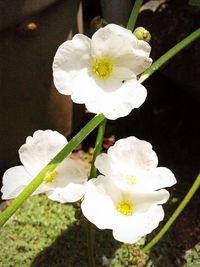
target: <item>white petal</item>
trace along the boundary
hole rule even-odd
[[[46,183],[46,190],[50,191],[47,194],[50,199],[63,203],[68,202],[74,202],[81,199],[83,197],[85,190],[85,185],[88,178],[86,174],[86,172],[83,166],[79,163],[71,159],[67,158],[55,169],[57,173],[53,181],[49,183]]]
[[[145,227],[145,223],[144,218],[145,220],[145,213],[142,217],[137,215],[129,216],[124,216],[121,214],[120,213],[117,219],[113,228],[113,237],[117,240],[125,243],[132,244],[138,241],[141,237],[144,232]]]
[[[142,50],[142,44],[138,45],[138,49],[134,49],[131,54],[125,55],[124,55],[116,59],[115,58],[114,64],[117,66],[126,66],[130,70],[136,75],[138,75],[145,71],[146,69],[150,67],[152,63],[152,59],[149,56],[149,52],[148,54]],[[141,47],[141,50],[139,50],[139,47]],[[144,48],[146,46],[146,42],[145,44]]]
[[[152,205],[162,204],[166,202],[169,198],[169,193],[167,190],[163,189],[162,189],[158,191],[144,192],[142,192],[136,191],[131,194],[129,194],[133,196],[131,197],[135,206],[135,213],[142,213],[148,211],[149,209]]]
[[[109,79],[109,81],[99,80],[98,82],[97,79],[93,76],[88,76],[87,71],[88,70],[82,70],[79,74],[78,78],[73,80],[74,81],[70,84],[73,89],[72,96],[71,94],[72,101],[76,103],[81,104],[85,103],[87,108],[90,112],[96,113],[100,113],[103,108],[102,107],[102,106],[105,101],[106,103],[110,100],[108,98],[112,91],[119,87],[119,80],[115,79],[113,80]],[[122,84],[121,82],[120,80],[120,84]]]
[[[77,76],[78,77],[71,82],[72,93],[71,95],[72,101],[76,103],[81,104],[85,103],[87,107],[91,112],[95,113],[99,113],[99,107],[101,110],[101,107],[105,101],[109,101],[114,98],[115,98],[115,93],[117,96],[117,89],[118,89],[123,85],[122,82],[123,79],[115,75],[113,75],[107,79],[101,79],[97,77],[92,73],[89,73],[87,69],[82,69]],[[88,108],[88,103],[95,103],[95,107],[91,109]],[[123,92],[123,96],[127,94],[127,92]],[[96,108],[96,104],[98,104],[97,106]],[[113,93],[113,95],[110,94]]]
[[[142,186],[142,181],[144,185],[145,184],[147,190],[155,190],[160,189],[165,187],[169,187],[175,184],[176,183],[176,179],[174,175],[168,168],[162,167],[158,167],[143,174],[143,177],[139,177],[140,181],[139,182],[141,188]]]
[[[53,70],[54,82],[56,87],[60,93],[68,95],[72,93],[71,82],[72,84],[73,79],[77,79],[79,72],[83,69],[88,67],[90,60],[90,39],[84,35],[80,34],[76,34],[72,40],[64,42],[58,49],[54,58],[53,66]]]
[[[92,102],[90,98],[86,103],[86,106],[88,110],[94,113],[100,113],[100,112],[104,114],[106,118],[113,120],[114,120],[120,117],[123,117],[129,114],[134,108],[138,108],[145,100],[147,93],[145,87],[144,87],[136,81],[134,80],[130,80],[122,84],[122,85],[118,90],[110,92],[107,93],[102,91],[98,96],[93,98]]]
[[[164,218],[164,211],[162,207],[163,206],[157,205],[156,206],[152,206],[149,211],[148,211],[146,215],[147,215],[146,225],[145,228],[146,228],[143,234],[144,235],[151,233],[154,229],[158,227],[160,220],[161,222]]]
[[[71,97],[73,102],[80,104],[86,103],[87,101],[91,101],[91,99],[96,99],[100,93],[102,89],[97,85],[93,77],[88,75],[88,71],[85,69],[84,69],[80,71],[76,79],[73,80],[71,84],[71,87],[73,90]]]
[[[85,190],[85,184],[79,184],[69,183],[66,187],[62,188],[57,188],[52,191],[47,192],[47,195],[49,199],[62,203],[70,203],[75,202],[79,200],[84,196]]]
[[[148,234],[154,230],[159,224],[159,222],[163,220],[164,216],[164,212],[162,207],[160,206],[152,206],[146,213],[142,213],[138,215],[134,214],[131,216],[119,216],[117,222],[114,227],[113,230],[113,235],[115,239],[121,242],[132,244],[136,242],[142,237]]]
[[[150,45],[146,41],[138,40],[132,33],[132,32],[117,25],[110,24],[105,27],[100,29],[92,36],[92,40],[91,44],[92,52],[93,57],[107,56],[113,59],[115,65],[119,67],[124,67],[129,68],[130,71],[136,75],[140,74],[147,68],[151,65],[152,61],[149,56],[151,49]]]
[[[128,174],[123,176],[127,181],[128,183],[128,179],[130,176],[129,184],[131,184],[131,177],[134,178],[135,178],[135,183],[131,185],[134,187],[134,190],[141,190],[145,191],[156,190],[174,185],[176,182],[176,180],[173,174],[169,169],[165,168],[163,168],[167,170],[160,170],[159,171],[160,167],[147,171],[139,171],[135,170],[135,172],[133,171],[132,173],[136,173],[132,175],[132,176]],[[117,175],[114,176],[119,179],[117,176]]]
[[[92,55],[95,56],[102,56],[107,55],[113,58],[126,54],[128,53],[137,42],[137,38],[131,33],[131,31],[124,28],[120,26],[113,24],[108,24],[108,25],[96,31],[92,37],[91,47],[92,49]]]
[[[98,155],[95,161],[95,165],[97,169],[98,169],[100,173],[105,175],[106,176],[110,176],[112,171],[111,159],[110,155],[109,155],[105,153],[100,153],[102,154]]]
[[[113,74],[113,78],[118,79],[121,81],[119,82],[126,81],[127,81],[131,79],[137,81],[137,78],[135,74],[131,68],[129,68],[128,64],[122,65],[124,64],[119,64],[114,67]]]
[[[3,186],[1,189],[2,194],[3,192],[2,199],[11,199],[17,197],[25,187],[27,185],[30,183],[33,177],[27,172],[26,171],[23,166],[16,166],[9,169],[4,173],[3,178]]]
[[[175,177],[173,173],[167,168],[163,167],[159,167],[157,168],[151,172],[151,177],[150,177],[152,185],[152,188],[155,190],[165,187],[169,187],[173,185],[177,182]]]
[[[163,189],[156,191],[150,191],[143,190],[143,188],[136,189],[132,186],[126,183],[121,179],[122,180],[117,180],[109,179],[108,177],[104,177],[104,188],[106,188],[106,190],[107,194],[111,196],[112,200],[115,204],[116,205],[121,201],[125,200],[129,200],[134,203],[133,204],[134,208],[134,212],[135,214],[142,213],[146,212],[152,205],[156,205],[165,203],[168,199],[169,197],[169,193],[167,190]],[[116,197],[115,194],[118,194],[119,197]]]
[[[112,200],[110,196],[107,194],[105,186],[107,184],[109,188],[109,186],[106,182],[106,181],[105,177],[99,176],[97,178],[89,180],[86,186],[86,191],[84,199],[81,205],[81,208],[84,215],[88,220],[94,224],[100,229],[112,229],[113,223],[113,217],[115,213],[115,208]],[[112,188],[109,189],[112,190]]]
[[[147,94],[146,88],[138,82],[133,79],[131,80],[126,81],[120,89],[120,93],[119,97],[120,97],[125,101],[130,104],[131,108],[131,110],[135,108],[139,108],[144,102],[146,98]]]
[[[33,135],[33,137],[29,136],[26,140],[26,143],[20,147],[19,152],[20,159],[25,168],[30,174],[34,176],[37,175],[40,170],[47,164],[48,164],[51,159],[67,144],[67,142],[66,138],[62,135],[55,131],[47,130],[46,131],[38,130]]]
[[[118,76],[117,75],[119,72],[118,68],[110,77],[106,79],[102,79],[97,77],[93,74],[93,78],[95,82],[95,84],[99,89],[99,91],[105,93],[107,97],[109,95],[107,94],[114,93],[123,85],[122,81],[126,79],[124,78],[127,78],[127,76],[130,78],[132,77],[130,75],[128,76],[128,73],[124,74],[123,72],[119,74],[122,74]]]
[[[109,148],[108,153],[111,157],[114,168],[116,168],[116,172],[118,170],[126,174],[132,174],[139,169],[140,170],[150,170],[155,169],[158,163],[158,159],[155,152],[152,149],[152,145],[149,143],[145,141],[139,139],[135,137],[132,136],[127,138],[118,140],[113,146]]]

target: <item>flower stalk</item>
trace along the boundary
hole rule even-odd
[[[106,123],[107,123],[107,119],[104,119],[100,124],[98,128],[97,138],[96,139],[95,147],[94,151],[93,156],[91,167],[89,179],[94,178],[98,177],[97,176],[97,170],[94,164],[97,156],[99,155],[102,149],[102,145],[105,131]]]
[[[98,177],[97,176],[97,170],[94,163],[95,163],[96,158],[100,153],[102,149],[102,145],[105,131],[107,120],[106,118],[99,124],[98,131],[95,146],[93,156],[90,173],[89,178],[89,179]],[[88,254],[88,263],[90,267],[95,267],[94,252],[94,246],[95,230],[93,225],[88,221],[87,224],[87,236]]]
[[[44,178],[47,173],[53,171],[57,166],[60,163],[90,134],[104,119],[104,115],[100,113],[100,114],[97,115],[82,128],[79,133],[77,133],[61,151],[49,162],[49,164],[44,167],[40,172],[31,182],[12,202],[0,215],[0,226],[2,226],[13,214],[22,204],[37,188],[42,183]]]
[[[135,26],[136,21],[139,13],[139,11],[142,5],[143,1],[144,0],[136,0],[134,5],[130,16],[127,24],[127,29],[129,29],[129,30],[133,31],[133,30]]]
[[[186,195],[177,208],[164,226],[154,238],[141,250],[145,253],[147,252],[156,245],[156,244],[164,235],[168,230],[173,223],[183,210],[189,202],[199,187],[200,185],[200,174],[199,174],[196,179],[195,181]]]
[[[164,54],[151,65],[141,76],[139,80],[140,83],[142,83],[148,78],[156,71],[162,66],[179,52],[187,46],[193,42],[200,37],[200,28],[199,28],[192,33],[177,44]]]

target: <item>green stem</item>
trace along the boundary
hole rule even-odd
[[[148,78],[156,71],[165,63],[179,52],[188,45],[200,37],[200,28],[199,28],[196,30],[180,42],[177,44],[163,55],[150,66],[141,76],[139,80],[140,83],[144,82],[147,78]]]
[[[57,165],[69,155],[72,151],[74,149],[97,127],[105,118],[105,116],[101,113],[97,115],[82,128],[79,133],[77,133],[61,151],[50,161],[48,165],[43,168],[40,172],[23,191],[19,194],[17,198],[13,200],[11,204],[0,214],[0,226],[2,226],[22,204],[37,188],[43,181],[44,177],[45,176],[47,172],[52,171],[56,168]]]
[[[96,140],[95,147],[93,155],[93,159],[92,161],[90,175],[90,179],[93,178],[97,177],[97,170],[94,164],[97,156],[99,155],[102,149],[102,145],[105,131],[106,123],[107,123],[107,119],[104,119],[100,124],[98,128],[98,131]]]
[[[88,257],[88,266],[91,267],[95,267],[94,250],[94,238],[95,232],[94,232],[95,230],[93,224],[88,221],[87,222],[87,241]]]
[[[143,2],[143,0],[136,0],[133,7],[132,11],[127,24],[127,29],[131,30],[132,32],[135,26],[136,21],[139,13],[140,8]]]
[[[189,202],[199,187],[200,185],[200,174],[199,174],[196,179],[195,181],[186,195],[179,205],[170,218],[164,226],[156,236],[141,250],[145,253],[149,251],[163,236],[165,234],[172,224],[180,214]]]
[[[97,176],[97,170],[94,163],[95,163],[96,158],[100,153],[102,149],[102,146],[105,130],[107,120],[105,118],[100,124],[98,128],[98,131],[95,145],[91,167],[90,176],[89,174],[89,179],[98,177]],[[88,259],[89,267],[95,267],[94,252],[94,243],[95,229],[93,225],[88,220],[87,225],[87,236],[88,254]]]

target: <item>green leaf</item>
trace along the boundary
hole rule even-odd
[[[189,0],[189,5],[194,6],[200,6],[200,0]]]

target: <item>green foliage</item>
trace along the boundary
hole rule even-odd
[[[194,6],[200,6],[200,0],[189,0],[189,5]]]
[[[87,267],[87,251],[86,224],[84,219],[77,221],[74,215],[80,211],[71,204],[61,204],[48,200],[44,195],[34,196],[29,198],[4,227],[0,229],[0,267],[55,267]],[[95,229],[95,258],[96,266],[102,266],[102,257],[104,256],[112,261],[111,266],[145,266],[143,265],[134,265],[138,260],[144,263],[146,257],[134,246],[123,245],[113,239],[111,231],[102,231]]]
[[[189,250],[185,253],[185,257],[184,257],[186,261],[185,265],[183,266],[186,267],[199,267],[200,265],[200,243],[198,243],[194,248]]]
[[[6,225],[0,229],[0,266],[5,267],[19,266],[22,267],[29,266],[35,257],[41,250],[50,245],[61,232],[66,229],[75,222],[74,215],[74,208],[70,205],[63,205],[50,201],[44,196],[35,196],[29,198],[24,204],[22,208],[18,210]]]
[[[116,250],[113,258],[111,262],[110,267],[133,267],[144,267],[148,258],[147,255],[143,254],[140,249],[136,246],[135,245],[131,245],[123,244]]]
[[[79,209],[70,204],[61,204],[48,200],[45,196],[34,196],[29,198],[4,227],[0,229],[0,266],[5,267],[87,267],[86,226],[84,219],[78,220],[75,219],[75,214],[80,213]],[[134,245],[129,245],[118,242],[113,239],[111,231],[102,231],[95,229],[95,261],[97,267],[102,266],[102,257],[105,256],[110,262],[110,267],[154,267],[154,259],[146,264],[148,257],[142,253],[138,246],[144,244],[144,239],[140,240],[140,244]],[[193,248],[187,251],[184,256],[185,262],[184,267],[200,267],[200,243]],[[173,245],[171,241],[166,238],[156,246],[159,253],[166,255],[165,262],[169,256]],[[81,218],[81,214],[79,214],[78,218]],[[159,264],[155,266],[163,266]],[[170,264],[165,266],[172,266]]]

